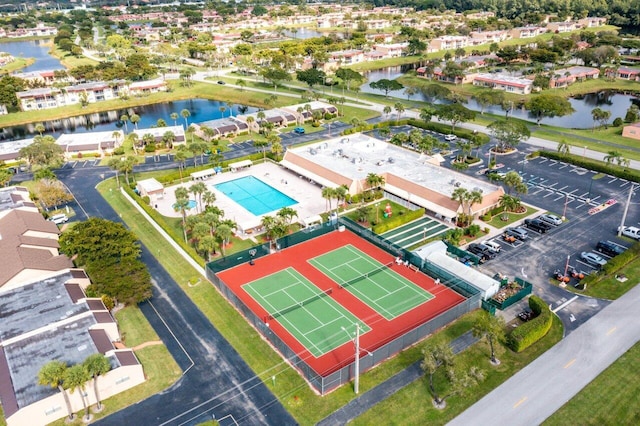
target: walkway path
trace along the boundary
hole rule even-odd
[[[640,301],[640,285],[635,287],[621,298],[613,302],[556,345],[453,420],[450,424],[463,426],[495,424],[522,425],[540,424],[568,401],[616,360],[640,340],[640,323],[637,317],[637,308]]]
[[[399,373],[353,400],[338,410],[316,424],[319,426],[326,426],[343,425],[354,419],[384,400],[390,397],[403,388],[419,379],[423,376],[423,372],[420,366],[421,361],[417,361]],[[469,331],[451,342],[450,346],[456,355],[472,345],[478,340]]]

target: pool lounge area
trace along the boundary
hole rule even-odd
[[[213,185],[214,188],[228,197],[255,216],[259,216],[277,211],[284,207],[290,207],[299,203],[297,201],[252,175],[242,177],[229,181]],[[282,183],[288,182],[284,180]]]
[[[212,191],[216,197],[215,205],[225,212],[224,218],[234,220],[238,225],[238,236],[247,237],[260,231],[262,216],[267,215],[274,215],[280,208],[287,206],[296,210],[299,216],[293,220],[298,221],[324,212],[328,209],[327,202],[321,195],[321,186],[284,168],[268,162],[259,164],[233,172],[215,174],[202,180]],[[232,189],[239,181],[241,185],[247,184],[252,185],[262,183],[267,195],[258,196],[258,201],[264,201],[268,197],[277,197],[278,201],[274,204],[269,198],[266,209],[274,208],[266,213],[254,214],[248,208],[249,200],[243,201],[245,206],[240,202],[241,194]],[[180,213],[174,210],[176,188],[181,187],[189,188],[195,181],[187,181],[181,184],[166,187],[164,191],[164,198],[157,201],[157,209],[162,215],[170,217],[180,217]],[[193,215],[197,213],[196,209],[191,209],[186,214]],[[249,194],[253,196],[255,191],[249,188]],[[259,209],[251,207],[257,213]],[[224,194],[230,191],[235,194]]]

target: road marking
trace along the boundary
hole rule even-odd
[[[559,168],[560,170],[565,168],[569,165],[566,164],[564,165]]]
[[[618,328],[614,326],[614,327],[609,330],[606,334],[607,335],[609,335],[613,333]]]
[[[565,195],[561,194],[559,194],[561,195],[553,200],[556,201],[557,201],[563,198],[565,198]]]
[[[547,189],[546,191],[550,192],[546,195],[542,197],[545,198],[551,195],[552,195],[556,194],[552,191]]]
[[[619,179],[614,177],[612,180],[608,181],[609,184],[614,182]]]
[[[527,400],[527,397],[524,397],[516,403],[513,408],[515,409],[516,408]]]
[[[562,304],[552,311],[554,313],[555,313],[567,306],[577,299],[578,299],[579,296],[574,296],[574,297],[568,300]]]
[[[569,318],[570,320],[570,322],[575,322],[576,320],[576,318],[572,313]]]
[[[556,189],[559,191],[563,191],[566,187],[567,189],[568,185],[563,186],[562,188]]]
[[[576,360],[576,358],[573,359],[566,364],[563,368],[566,369],[570,367],[571,367]]]

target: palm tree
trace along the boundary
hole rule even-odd
[[[216,200],[216,194],[211,191],[208,190],[204,192],[202,196],[202,200],[205,206],[205,210],[206,210],[211,206],[213,206],[213,204]]]
[[[179,118],[179,114],[175,112],[173,112],[170,114],[170,118],[174,121],[174,126],[177,126],[177,119]]]
[[[328,202],[328,206],[327,211],[331,211],[331,201],[334,197],[334,195],[335,189],[330,187],[323,187],[321,191],[321,195],[326,201],[326,206]]]
[[[230,239],[233,234],[232,228],[227,224],[220,224],[216,230],[216,234],[220,242],[220,249],[224,257],[226,255],[225,251],[225,247],[229,242]]]
[[[75,390],[79,390],[80,397],[85,411],[84,420],[87,421],[91,418],[89,414],[88,405],[85,399],[85,394],[84,390],[86,383],[91,377],[91,376],[82,364],[77,364],[66,369],[64,379],[64,384],[71,393],[75,392]]]
[[[458,209],[461,209],[464,215],[465,209],[465,205],[468,198],[469,191],[465,188],[459,187],[454,189],[451,196],[451,200],[455,201],[459,203],[459,205]]]
[[[262,111],[258,111],[258,114],[257,112],[256,116],[259,121],[259,126],[262,127],[263,125],[264,120],[266,117],[266,116],[265,112],[261,110]]]
[[[203,251],[206,253],[207,261],[211,261],[211,252],[215,250],[216,242],[216,238],[210,235],[206,235],[198,240],[198,249]]]
[[[188,128],[189,126],[188,121],[188,117],[192,116],[191,115],[190,111],[187,109],[183,109],[182,111],[181,109],[180,115],[184,118],[185,124],[185,128]]]
[[[402,114],[405,110],[405,108],[403,104],[399,102],[398,102],[394,104],[394,109],[396,110],[398,119],[399,121]]]
[[[127,185],[130,185],[129,177],[129,173],[132,173],[135,165],[137,164],[137,160],[135,157],[131,156],[127,156],[125,159],[121,159],[120,164],[120,171],[125,173],[125,179],[127,183]]]
[[[469,191],[466,200],[467,204],[468,202],[468,213],[470,219],[472,216],[472,206],[475,204],[479,204],[483,202],[483,196],[481,191],[477,190]]]
[[[271,145],[271,151],[276,157],[276,161],[279,161],[280,157],[284,150],[283,146],[280,141],[273,141]]]
[[[188,191],[185,187],[180,187],[175,190],[176,203],[173,206],[175,212],[180,212],[182,216],[182,220],[183,234],[185,242],[187,241],[186,226],[186,213],[188,209],[189,203],[188,195]]]
[[[99,376],[103,375],[110,371],[111,365],[109,361],[106,357],[101,354],[93,354],[86,358],[83,364],[84,368],[93,379],[94,390],[94,394],[96,399],[97,405],[96,409],[101,412],[102,406],[100,397],[99,397],[97,381]]]
[[[378,188],[384,185],[385,181],[384,177],[381,176],[374,173],[369,173],[366,178],[366,182],[368,186],[370,191],[372,192],[374,188]]]
[[[202,211],[202,195],[207,189],[206,184],[203,182],[197,182],[189,187],[189,192],[193,193],[196,198],[198,202],[198,212]]]
[[[43,123],[38,123],[34,126],[34,130],[40,134],[41,137],[43,134],[43,133],[46,129]]]
[[[335,189],[335,193],[334,195],[337,201],[336,204],[336,212],[337,212],[342,201],[342,204],[346,199],[348,192],[348,187],[345,185],[341,185],[336,188]]]
[[[290,226],[291,222],[294,217],[298,217],[298,214],[296,210],[290,207],[283,207],[277,212],[277,216],[278,216],[284,220],[287,226]]]
[[[224,114],[226,110],[226,107],[225,106],[221,106],[220,105],[219,110],[221,113],[221,117],[224,117]]]
[[[620,152],[613,150],[615,151],[609,151],[605,157],[604,155],[604,161],[608,164],[606,165],[610,165],[615,161],[619,163],[620,163],[620,158],[622,158]]]
[[[570,145],[563,139],[562,141],[558,143],[557,152],[562,155],[565,156],[570,154]]]
[[[383,108],[383,112],[387,118],[392,111],[392,110],[391,106],[387,105]]]
[[[125,114],[124,114],[120,116],[120,121],[124,124],[125,128],[125,130],[128,134],[128,124],[127,124],[129,120],[129,116]]]
[[[503,318],[499,315],[494,316],[485,311],[482,311],[473,327],[472,332],[474,336],[479,339],[485,337],[490,345],[490,358],[492,363],[497,365],[499,362],[495,355],[494,345],[494,341],[503,339],[505,334],[505,323]]]
[[[41,385],[50,386],[53,388],[57,388],[63,395],[67,409],[69,420],[73,420],[74,416],[68,396],[66,392],[66,388],[64,382],[67,365],[61,361],[55,360],[56,361],[51,361],[43,366],[38,373],[38,383]]]
[[[428,108],[424,108],[420,110],[419,118],[426,122],[432,121],[431,120],[432,116],[433,118],[434,113],[435,112]]]
[[[246,121],[248,125],[248,130],[250,135],[252,132],[252,125],[255,121],[255,119],[252,115],[246,117]]]
[[[132,147],[134,151],[134,152],[137,156],[137,146],[139,142],[139,138],[140,139],[137,133],[130,133],[127,137],[131,142],[132,143]]]
[[[506,211],[514,211],[518,208],[519,200],[515,197],[508,194],[503,194],[499,200],[499,206],[503,208],[503,212],[502,217],[503,220],[507,220],[508,218]]]
[[[129,119],[134,125],[136,130],[137,128],[138,130],[138,126],[137,125],[140,120],[140,116],[136,114],[132,114]]]

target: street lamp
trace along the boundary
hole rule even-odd
[[[589,189],[586,201],[586,203],[589,203],[590,201],[590,197],[592,188],[593,180],[594,182],[593,176],[590,181]]]
[[[365,352],[370,356],[373,356],[373,353],[365,349],[360,349],[360,324],[355,322],[355,329],[356,327],[355,336],[353,340],[355,348],[354,371],[354,390],[355,394],[359,394],[359,385],[360,363],[360,354],[361,350]],[[343,327],[340,328],[351,338],[350,333]]]

